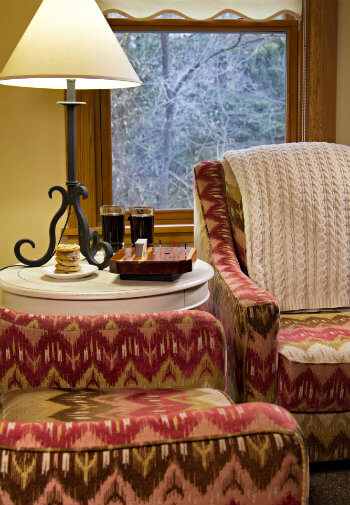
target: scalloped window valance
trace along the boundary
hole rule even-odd
[[[187,19],[200,20],[205,20],[214,19],[224,13],[233,13],[246,19],[263,20],[270,19],[282,13],[292,15],[297,19],[301,19],[302,9],[302,0],[216,0],[215,2],[212,0],[96,0],[102,11],[106,14],[113,12],[121,14],[132,19],[149,19],[154,18],[163,13],[175,13]]]

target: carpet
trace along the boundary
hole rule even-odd
[[[349,461],[310,463],[310,498],[309,505],[350,505],[350,459]]]

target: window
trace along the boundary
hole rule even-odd
[[[117,37],[142,81],[144,86],[127,90],[111,90],[112,164],[112,187],[114,203],[124,205],[150,205],[157,209],[185,209],[193,207],[193,165],[200,160],[221,159],[226,150],[244,148],[260,144],[286,142],[286,31],[247,32],[219,30],[215,31],[163,31],[130,31],[116,32]]]
[[[333,142],[335,138],[335,120],[337,13],[336,2],[313,0],[304,0],[303,21],[299,24],[294,20],[285,19],[265,22],[253,22],[242,20],[228,20],[224,19],[207,22],[198,22],[181,19],[157,19],[141,22],[123,19],[110,19],[109,23],[114,31],[125,32],[198,32],[209,31],[232,32],[233,30],[244,33],[248,31],[284,34],[286,41],[286,110],[285,137],[287,141],[326,141]],[[89,199],[82,204],[91,227],[99,230],[99,206],[103,203],[112,203],[112,158],[110,93],[105,91],[79,92],[79,99],[87,101],[87,105],[78,109],[77,114],[77,178],[85,184],[89,191]],[[187,209],[175,210],[157,210],[156,215],[156,223],[167,227],[158,226],[157,233],[159,238],[171,237],[177,240],[190,240],[192,232],[193,211]],[[73,238],[78,230],[73,221],[69,226],[68,236]]]

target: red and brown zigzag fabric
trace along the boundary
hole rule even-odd
[[[284,409],[269,404],[250,404],[217,408],[167,416],[161,415],[125,418],[120,421],[92,423],[0,423],[0,500],[8,505],[49,504],[56,503],[105,505],[109,503],[182,505],[195,502],[199,504],[241,505],[270,503],[272,505],[305,504],[307,500],[307,458],[303,442],[293,419]]]
[[[0,502],[9,505],[93,505],[121,504],[134,505],[184,505],[189,503],[227,505],[241,504],[301,505],[307,502],[308,478],[307,456],[301,435],[293,417],[283,408],[266,404],[230,405],[230,398],[214,389],[225,387],[226,347],[221,325],[209,314],[188,311],[172,313],[92,317],[59,317],[26,315],[0,308],[0,328],[1,384],[4,395],[4,416],[15,416],[11,421],[0,420]],[[69,406],[86,398],[78,415],[90,410],[92,421],[78,423]],[[16,422],[16,405],[30,413],[28,398],[36,422]],[[101,410],[96,409],[96,400],[104,402],[113,397],[108,407],[113,413],[108,420],[98,420]],[[34,408],[37,397],[44,401],[42,411]],[[46,415],[48,420],[40,422],[37,415]],[[197,389],[185,389],[193,383]]]
[[[202,162],[195,166],[196,191],[195,196],[195,244],[200,257],[211,264],[216,272],[210,284],[211,297],[207,309],[222,322],[226,332],[228,356],[228,392],[237,401],[262,401],[277,402],[294,413],[300,424],[307,441],[311,460],[349,459],[350,452],[350,313],[280,315],[277,303],[271,295],[254,284],[246,275],[244,223],[243,208],[238,186],[226,187],[221,162]]]
[[[211,315],[195,311],[184,311],[143,315],[139,314],[98,316],[33,316],[0,308],[0,384],[3,392],[26,388],[49,387],[78,388],[135,387],[208,387],[225,390],[225,362],[226,344],[220,324]]]

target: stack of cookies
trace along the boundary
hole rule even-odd
[[[55,259],[56,261],[54,274],[68,274],[80,272],[82,271],[79,263],[80,257],[80,246],[76,244],[61,244],[56,247]]]

